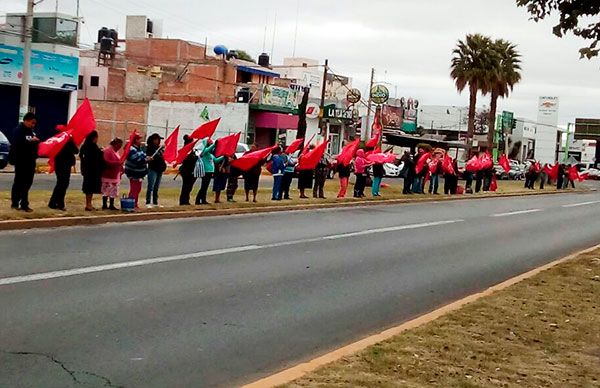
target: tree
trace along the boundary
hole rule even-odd
[[[256,63],[255,59],[248,53],[246,51],[242,50],[236,50],[237,57],[238,59]]]
[[[488,125],[489,129],[487,138],[488,148],[493,148],[495,127],[497,108],[497,101],[500,97],[504,98],[508,96],[515,86],[521,79],[520,69],[521,56],[517,50],[515,45],[503,39],[494,41],[491,48],[494,52],[494,72],[491,73],[490,88],[491,100]]]
[[[527,8],[528,12],[532,15],[532,19],[537,22],[557,12],[559,15],[559,23],[553,27],[553,33],[559,37],[563,37],[566,33],[571,32],[576,36],[591,41],[588,47],[581,48],[579,51],[581,56],[589,59],[598,55],[600,51],[597,47],[600,40],[600,21],[584,24],[583,28],[579,24],[580,22],[585,23],[588,19],[600,15],[600,2],[596,0],[516,0],[518,6]]]
[[[475,113],[477,114],[475,116],[474,129],[474,133],[479,135],[484,134],[489,131],[490,127],[490,121],[489,123],[490,114],[489,110],[486,109]]]
[[[485,96],[490,90],[490,82],[494,67],[494,53],[491,49],[492,44],[492,40],[488,37],[478,34],[469,34],[464,41],[459,39],[456,47],[453,51],[453,57],[451,63],[451,76],[454,80],[457,89],[460,93],[468,87],[469,91],[469,102],[468,125],[467,137],[469,142],[472,142],[475,126],[476,105],[477,99],[477,93],[482,92]]]

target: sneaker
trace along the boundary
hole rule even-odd
[[[152,209],[154,206],[151,204],[146,204],[146,208],[148,209]]]

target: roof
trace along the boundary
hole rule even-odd
[[[235,66],[236,66],[238,70],[243,72],[271,77],[279,78],[280,74],[273,71],[267,67],[263,67],[253,62],[237,59],[232,61]]]

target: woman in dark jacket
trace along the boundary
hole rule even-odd
[[[153,159],[148,164],[148,183],[146,195],[146,206],[149,208],[158,206],[158,192],[163,174],[166,170],[167,166],[163,156],[164,148],[161,144],[162,137],[158,134],[155,133],[148,138],[147,143],[146,152],[146,156]]]
[[[152,160],[152,158],[147,156],[141,147],[141,136],[137,135],[134,138],[126,160],[124,171],[130,182],[130,189],[128,197],[135,200],[135,209],[139,208],[138,202],[140,193],[142,188],[142,183],[144,178],[148,173],[148,162]]]
[[[83,178],[82,190],[86,196],[86,211],[92,211],[97,210],[92,206],[93,194],[101,194],[101,179],[103,168],[103,151],[97,146],[98,138],[98,132],[94,130],[88,135],[80,149],[81,171]]]
[[[55,209],[65,211],[65,198],[70,182],[71,171],[76,162],[76,156],[79,151],[72,139],[69,139],[60,152],[54,157],[54,166],[56,178],[56,184],[49,202],[48,207],[51,209]]]

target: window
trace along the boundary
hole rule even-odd
[[[92,76],[91,75],[90,86],[94,87],[98,87],[99,85],[99,76]]]
[[[79,75],[78,78],[78,90],[83,90],[83,85],[84,79],[83,75]]]
[[[77,22],[73,20],[51,17],[35,17],[33,21],[33,28],[32,39],[34,43],[46,43],[68,45],[68,46],[77,47]]]

